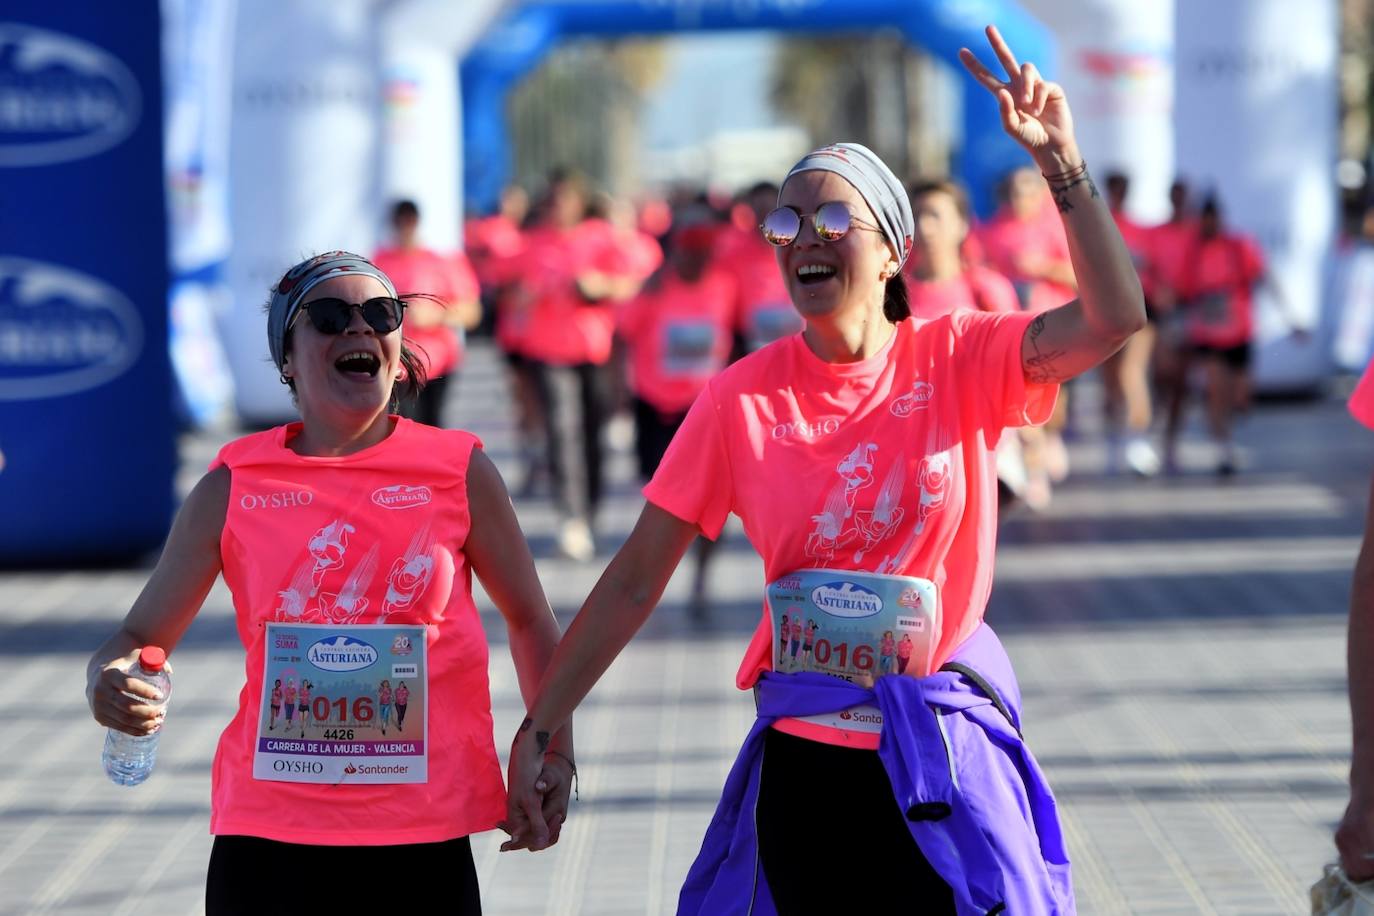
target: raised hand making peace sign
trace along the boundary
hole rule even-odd
[[[960,49],[960,59],[969,72],[997,98],[1004,128],[1009,135],[1025,148],[1046,172],[1060,171],[1081,162],[1074,137],[1071,114],[1063,89],[1056,83],[1044,80],[1032,62],[1020,63],[994,25],[986,28],[987,39],[1008,77],[1004,82],[988,68],[967,48]]]

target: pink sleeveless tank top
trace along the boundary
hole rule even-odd
[[[211,832],[317,845],[380,845],[436,842],[491,829],[504,817],[505,793],[494,744],[485,635],[471,597],[471,572],[462,549],[471,526],[465,481],[471,452],[481,442],[468,432],[434,429],[398,418],[390,436],[378,445],[344,457],[302,457],[285,446],[300,429],[298,422],[227,443],[213,463],[231,468],[232,486],[221,546],[224,579],[232,593],[240,638],[248,653],[238,713],[221,736],[213,764]],[[430,680],[428,783],[323,785],[254,779],[252,773],[258,711],[262,703],[266,624],[290,623],[425,625]]]

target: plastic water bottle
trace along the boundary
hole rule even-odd
[[[102,757],[105,772],[115,784],[130,786],[141,784],[150,775],[155,763],[157,746],[161,728],[151,734],[142,736],[134,736],[112,729],[108,729]],[[162,647],[146,646],[140,651],[139,660],[128,672],[129,676],[152,685],[162,692],[162,700],[158,702],[139,697],[146,705],[165,706],[170,695],[170,679],[165,669],[166,656]]]

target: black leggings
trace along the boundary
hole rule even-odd
[[[931,916],[956,913],[952,890],[927,861],[911,835],[876,751],[829,745],[770,730],[766,733],[757,811],[757,829],[761,863],[779,916],[892,911],[894,900],[905,901],[899,909]]]
[[[398,728],[403,727],[404,719],[407,707],[407,704],[398,704],[395,705],[395,709],[397,717],[397,724]]]
[[[221,835],[214,838],[206,882],[206,916],[292,916],[325,910],[340,914],[387,912],[396,907],[400,890],[404,890],[428,912],[470,916],[481,915],[481,904],[469,837],[433,843],[380,846],[325,846],[284,843],[251,836]]]

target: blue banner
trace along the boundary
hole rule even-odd
[[[994,23],[1023,60],[1033,61],[1048,79],[1056,78],[1055,44],[1047,30],[1014,0],[756,0],[746,3],[723,0],[519,0],[489,30],[464,59],[460,72],[463,110],[465,199],[478,211],[493,210],[509,174],[511,157],[506,120],[506,94],[563,39],[590,36],[609,38],[735,30],[768,30],[811,35],[896,28],[913,45],[950,64],[963,80],[962,144],[955,171],[968,187],[976,212],[987,216],[995,207],[993,188],[1008,170],[1026,163],[1025,153],[1003,132],[996,101],[969,76],[958,59],[959,48],[968,47],[993,63],[982,28]],[[871,138],[844,138],[871,144]]]
[[[94,1],[7,0],[0,14],[0,456],[0,564],[57,563],[126,557],[154,548],[164,539],[172,512],[176,457],[167,340],[167,249],[163,178],[159,11],[156,3],[114,4]]]

